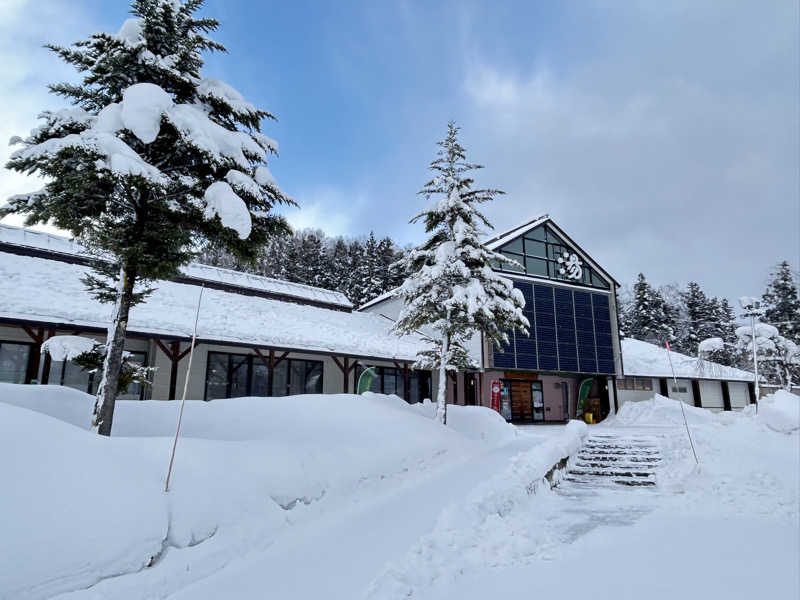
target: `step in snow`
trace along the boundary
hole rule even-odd
[[[656,486],[656,481],[647,479],[616,479],[608,477],[566,476],[563,481],[568,482],[577,488],[587,489],[616,486],[621,485],[634,487],[643,486]]]
[[[599,468],[609,470],[642,471],[640,472],[653,472],[657,465],[653,464],[646,464],[631,462],[614,462],[578,460],[574,466],[577,468]]]

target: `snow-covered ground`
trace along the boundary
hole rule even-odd
[[[677,402],[661,398],[625,405],[613,422],[589,428],[575,422],[568,426],[515,429],[486,408],[452,407],[446,429],[434,422],[432,406],[410,406],[396,397],[339,395],[243,399],[188,403],[170,494],[162,489],[178,404],[162,402],[120,402],[111,439],[104,439],[87,431],[92,397],[56,386],[0,386],[0,479],[5,483],[0,499],[0,598],[250,598],[435,599],[500,597],[503,592],[529,598],[548,592],[563,598],[711,598],[798,598],[800,441],[797,397],[781,393],[763,401],[758,412],[713,414],[685,406],[701,465],[695,467]],[[578,449],[586,434],[645,435],[658,441],[663,457],[655,488],[587,487],[563,481],[553,490],[540,479],[553,463]]]

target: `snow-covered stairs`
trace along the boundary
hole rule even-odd
[[[587,439],[574,461],[570,463],[565,480],[570,482],[590,486],[616,484],[632,486],[656,486],[655,473],[662,459],[659,446],[655,438],[637,435],[601,434],[593,434]]]

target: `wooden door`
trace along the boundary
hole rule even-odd
[[[522,380],[511,380],[511,397],[512,421],[533,421],[533,408],[531,388],[531,382]]]

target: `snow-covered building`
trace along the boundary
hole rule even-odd
[[[158,368],[149,391],[133,386],[123,398],[171,399],[179,396],[186,378],[190,342],[198,299],[203,290],[188,397],[206,399],[253,395],[286,395],[302,393],[340,393],[354,390],[359,373],[366,366],[379,366],[381,389],[415,402],[431,395],[431,374],[410,368],[424,343],[419,336],[398,337],[391,332],[392,322],[382,316],[354,311],[349,301],[338,292],[192,263],[175,280],[155,282],[153,294],[131,311],[125,348],[141,363]],[[94,259],[80,245],[63,237],[0,224],[0,382],[59,384],[94,393],[98,378],[68,361],[55,361],[40,352],[42,344],[54,335],[81,335],[104,341],[112,307],[95,301],[81,282]]]
[[[617,379],[618,401],[620,406],[625,402],[651,399],[654,393],[680,400],[694,406],[715,410],[731,410],[740,409],[755,401],[755,390],[753,373],[673,352],[668,356],[666,349],[647,342],[633,339],[622,339],[624,377]]]
[[[494,270],[510,278],[526,299],[524,313],[530,324],[530,334],[513,333],[507,346],[499,350],[477,335],[473,338],[470,349],[473,360],[480,368],[453,376],[448,383],[448,403],[492,405],[492,387],[500,387],[499,407],[504,417],[517,422],[561,422],[575,415],[579,401],[598,418],[602,418],[615,408],[616,400],[616,378],[623,373],[617,319],[616,281],[548,216],[544,215],[505,232],[484,242],[487,248],[499,252],[516,261],[518,268],[507,264]],[[390,292],[362,306],[359,310],[396,319],[402,308],[402,300]]]

